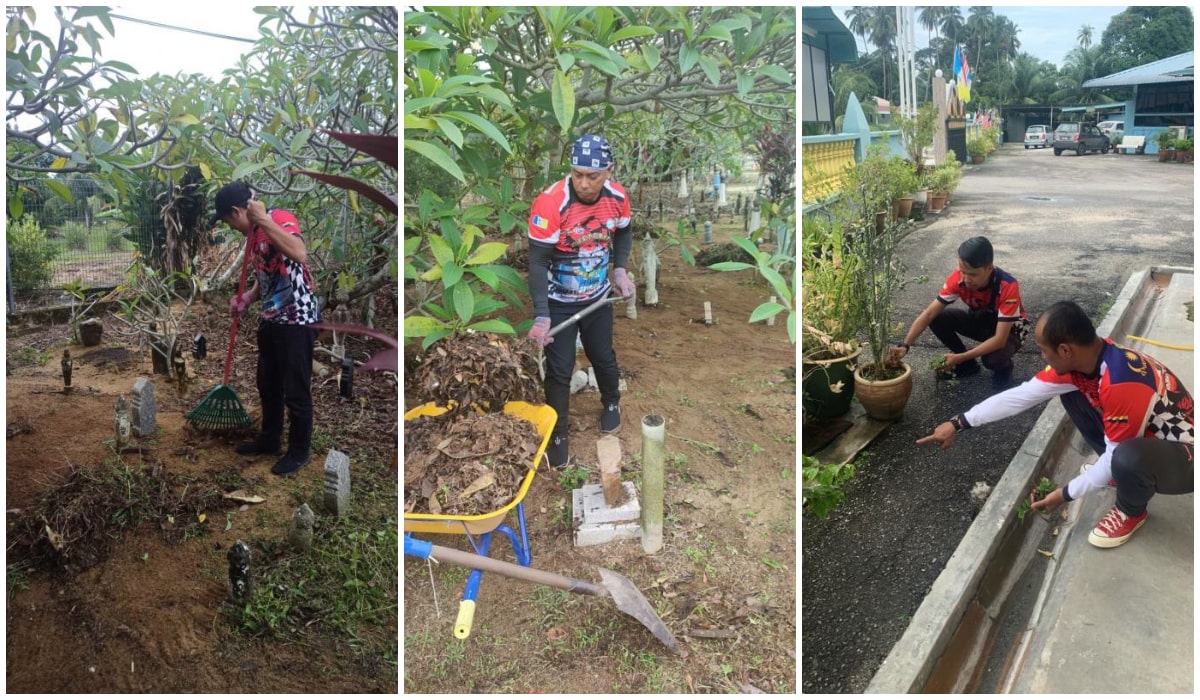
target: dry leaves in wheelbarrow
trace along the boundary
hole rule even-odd
[[[406,398],[421,403],[432,402],[440,406],[448,406],[454,414],[476,405],[487,411],[500,412],[508,401],[540,402],[540,384],[537,360],[532,345],[522,339],[489,333],[470,332],[440,339],[406,366]]]
[[[405,422],[405,513],[460,515],[481,515],[500,509],[512,503],[520,489],[521,482],[531,467],[541,439],[534,424],[505,413],[465,413],[458,416],[449,413],[434,417],[422,416]]]

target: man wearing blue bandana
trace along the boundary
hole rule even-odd
[[[610,178],[613,160],[608,140],[598,135],[586,135],[577,140],[572,149],[570,175],[546,188],[533,202],[529,222],[530,247],[528,280],[535,319],[527,337],[545,349],[546,365],[544,388],[547,403],[559,416],[546,451],[551,466],[560,467],[568,462],[568,414],[577,336],[594,370],[601,397],[600,433],[615,433],[620,427],[619,369],[612,344],[613,312],[609,304],[573,323],[554,338],[547,335],[549,330],[609,293],[611,287],[620,298],[634,294],[634,286],[624,269],[632,244],[630,203],[624,188]],[[611,262],[613,269],[611,283],[607,272]]]

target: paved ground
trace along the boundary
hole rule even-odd
[[[856,463],[859,470],[842,507],[823,521],[805,515],[802,525],[802,688],[804,692],[861,692],[897,640],[979,509],[967,494],[977,480],[995,484],[1038,416],[1036,410],[964,435],[946,452],[913,444],[939,422],[979,401],[991,392],[987,377],[977,377],[952,386],[931,381],[927,361],[941,352],[934,337],[926,331],[909,356],[918,376],[904,419],[885,432]],[[1098,321],[1132,272],[1155,265],[1193,265],[1193,167],[1155,162],[1153,158],[1100,155],[1055,157],[1049,150],[1026,151],[1010,143],[982,166],[970,166],[949,208],[920,227],[905,243],[904,255],[910,274],[930,276],[926,284],[910,284],[897,303],[905,325],[927,305],[954,264],[957,245],[970,236],[985,235],[994,243],[998,265],[1019,278],[1027,308],[1034,317],[1058,299],[1075,299]],[[1031,341],[1016,357],[1016,378],[1025,380],[1043,366]]]
[[[1194,686],[1194,496],[1156,496],[1149,505],[1149,519],[1127,543],[1116,549],[1102,550],[1087,543],[1088,532],[1113,504],[1116,491],[1106,488],[1072,504],[1058,541],[1053,544],[1054,558],[1038,562],[1037,569],[1043,569],[1040,595],[1045,604],[1035,607],[1021,643],[1016,645],[1015,664],[1002,688],[1012,693],[1193,693]],[[1185,347],[1194,346],[1194,322],[1187,320],[1184,304],[1194,300],[1194,275],[1175,275],[1142,338]],[[1170,368],[1194,392],[1194,352],[1145,344],[1140,347]]]

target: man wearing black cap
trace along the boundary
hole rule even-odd
[[[253,286],[230,301],[231,316],[240,317],[254,300],[262,300],[261,320],[257,333],[259,352],[257,367],[257,386],[262,407],[262,428],[255,440],[236,446],[237,453],[245,455],[283,455],[271,469],[277,475],[292,474],[309,463],[313,418],[311,394],[312,354],[317,332],[308,326],[320,320],[311,277],[306,264],[307,255],[297,218],[290,212],[278,209],[267,211],[263,203],[255,198],[247,184],[237,180],[221,188],[216,194],[216,212],[210,224],[220,221],[249,237],[249,263],[255,271]],[[281,447],[285,406],[290,417],[290,431],[286,454]]]
[[[534,200],[529,221],[530,248],[528,280],[535,319],[527,337],[545,349],[546,371],[544,386],[547,402],[558,416],[546,453],[551,466],[560,467],[568,462],[568,416],[570,392],[578,336],[595,372],[602,405],[599,423],[600,433],[615,433],[620,427],[619,369],[612,344],[613,314],[609,304],[576,321],[556,337],[546,335],[552,326],[563,322],[615,289],[618,297],[629,297],[635,289],[624,268],[632,243],[630,203],[623,187],[610,178],[613,158],[606,138],[586,134],[573,144],[570,176],[551,185]],[[610,261],[614,268],[611,284],[607,273]]]
[[[1028,316],[1022,305],[1019,284],[1013,276],[994,265],[992,244],[986,237],[978,236],[965,241],[958,247],[958,266],[947,278],[938,295],[914,321],[902,341],[888,353],[892,362],[897,362],[906,355],[910,346],[928,327],[950,352],[944,354],[945,363],[941,371],[960,378],[976,374],[980,371],[979,358],[985,367],[993,371],[992,381],[994,390],[1003,390],[1011,384],[1014,366],[1012,358],[1019,349],[1028,330]],[[980,342],[968,350],[960,336]],[[966,309],[948,308],[959,298],[965,303]]]

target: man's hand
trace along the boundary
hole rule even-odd
[[[908,354],[908,348],[901,345],[897,345],[890,348],[885,364],[892,366],[898,366],[903,358]]]
[[[1036,496],[1036,490],[1030,494],[1031,508],[1038,509],[1044,509],[1049,512],[1052,512],[1064,503],[1063,488],[1061,487],[1050,493],[1040,501],[1033,500]]]
[[[539,347],[543,347],[554,342],[554,338],[547,335],[550,328],[550,318],[546,317],[536,317],[527,337],[531,341],[538,345]]]
[[[627,298],[631,296],[635,293],[635,287],[632,281],[628,278],[627,271],[623,268],[615,268],[614,273],[614,286],[619,296],[623,298]]]
[[[952,369],[955,366],[965,361],[965,360],[961,354],[953,353],[945,353],[943,357],[944,363],[942,370],[944,371]]]
[[[271,221],[270,217],[263,202],[256,199],[252,199],[248,202],[246,207],[248,218],[251,224],[258,225],[262,225],[268,221]]]
[[[931,434],[923,438],[916,440],[916,444],[926,444],[932,442],[939,444],[943,450],[948,449],[954,442],[956,431],[951,422],[947,421],[938,425]]]
[[[248,308],[253,299],[248,291],[242,294],[235,294],[230,301],[230,311],[231,317],[240,318]]]

